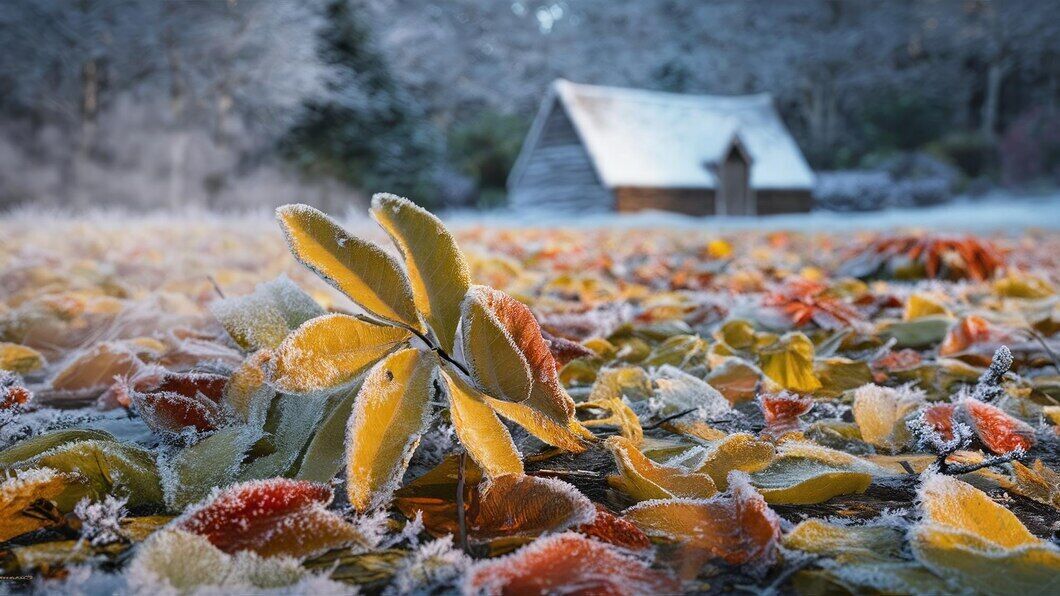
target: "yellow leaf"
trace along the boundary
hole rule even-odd
[[[913,438],[905,423],[905,417],[923,403],[922,395],[909,390],[900,390],[874,385],[865,385],[854,391],[853,415],[861,434],[863,440],[873,445],[896,451],[908,444]]]
[[[910,536],[912,550],[917,559],[934,572],[951,580],[966,590],[987,594],[1055,594],[1060,581],[1060,548],[1031,534],[1015,515],[974,487],[953,477],[934,474],[925,479],[919,492],[922,520],[913,530]]]
[[[0,484],[0,543],[20,535],[50,525],[45,518],[23,514],[25,510],[37,499],[55,499],[71,481],[76,481],[75,477],[50,468],[36,468],[14,473]]]
[[[489,477],[494,477],[509,474],[523,474],[523,466],[520,455],[507,429],[487,403],[484,396],[466,383],[455,373],[443,372],[449,394],[451,418],[457,435],[469,454]]]
[[[993,284],[993,290],[998,296],[1025,299],[1040,299],[1049,297],[1055,294],[1055,290],[1046,280],[1026,274],[1021,274],[1014,271],[1004,278],[996,280]]]
[[[801,392],[812,392],[822,387],[820,380],[815,376],[813,367],[814,347],[812,342],[802,333],[795,332],[784,335],[777,344],[760,353],[761,368],[764,373],[779,384],[785,389]]]
[[[445,350],[452,353],[463,299],[470,286],[470,272],[464,257],[454,238],[437,217],[406,199],[388,194],[376,194],[372,200],[371,214],[390,236],[402,253],[411,281],[415,305],[425,316],[431,328]]]
[[[657,464],[642,454],[630,440],[622,437],[610,437],[605,444],[615,457],[616,464],[620,475],[609,478],[609,483],[639,501],[679,497],[696,498],[710,497],[718,491],[712,478],[703,474],[689,473],[677,468]]]
[[[486,401],[495,411],[505,418],[514,422],[522,427],[535,437],[548,444],[569,451],[579,453],[587,449],[585,442],[594,440],[595,436],[581,425],[576,419],[572,418],[565,424],[558,423],[551,418],[524,404],[514,403],[487,397]]]
[[[719,440],[710,445],[707,455],[697,472],[710,476],[721,490],[727,490],[729,472],[736,470],[749,473],[756,472],[768,466],[775,456],[775,447],[769,442],[759,440],[749,433],[735,433]]]
[[[421,331],[423,327],[419,319],[408,279],[400,267],[399,263],[375,244],[350,235],[327,215],[307,205],[287,205],[277,209],[277,215],[291,251],[297,259],[374,316]]]
[[[794,549],[832,558],[841,563],[885,562],[900,560],[903,542],[903,532],[895,528],[880,526],[849,526],[832,524],[820,519],[811,519],[801,522],[783,538],[783,545],[787,548]]]
[[[929,316],[941,315],[949,317],[953,314],[937,299],[931,295],[920,293],[916,293],[909,296],[906,302],[902,320],[910,321]]]
[[[433,353],[410,348],[389,355],[370,370],[358,395],[347,428],[347,487],[349,503],[362,512],[379,506],[388,499],[396,487],[429,421],[430,408],[429,404],[438,370],[438,357]]]
[[[707,252],[710,257],[716,259],[722,259],[729,258],[732,254],[733,250],[731,245],[726,241],[722,239],[714,239],[709,242],[707,246]]]
[[[15,372],[21,374],[25,374],[33,372],[41,368],[44,363],[44,358],[40,353],[29,347],[7,342],[0,342],[0,370],[6,370]]]
[[[864,492],[872,482],[873,473],[884,471],[868,462],[846,453],[812,444],[793,441],[781,444],[777,457],[765,468],[751,475],[751,482],[770,504],[813,504],[823,502],[838,495]]]
[[[271,383],[281,392],[299,394],[335,388],[353,380],[366,368],[410,339],[412,334],[404,328],[376,325],[346,314],[330,314],[310,320],[291,333],[274,352]]]
[[[1038,458],[1031,468],[1017,461],[1012,462],[1013,481],[1007,481],[1002,485],[1010,490],[1060,510],[1060,474],[1045,465]]]

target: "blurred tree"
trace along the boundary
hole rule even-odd
[[[318,56],[327,69],[324,92],[305,102],[303,115],[291,128],[281,143],[283,151],[308,173],[329,175],[371,192],[384,191],[407,196],[423,204],[433,205],[440,197],[432,183],[437,180],[442,140],[425,116],[422,108],[391,73],[387,60],[376,48],[364,14],[352,0],[333,0],[325,8],[325,25],[320,34]]]
[[[449,150],[451,158],[458,168],[473,179],[479,192],[478,205],[485,207],[495,206],[502,203],[508,174],[519,152],[528,127],[526,119],[517,115],[504,114],[493,111],[484,111],[468,122],[454,126],[449,135]]]

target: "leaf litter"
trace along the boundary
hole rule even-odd
[[[624,231],[465,227],[452,234],[435,216],[393,195],[378,195],[371,209],[382,230],[365,220],[340,223],[304,205],[280,209],[282,236],[270,223],[205,220],[187,228],[151,224],[119,234],[79,227],[80,235],[110,235],[87,246],[60,232],[43,241],[5,223],[0,238],[0,496],[0,562],[6,574],[33,574],[37,590],[123,593],[237,591],[412,593],[535,593],[582,590],[606,593],[767,591],[1050,593],[1056,588],[1060,452],[1056,237],[1043,232],[970,237],[917,233],[745,232],[737,236],[650,230],[631,243]]]

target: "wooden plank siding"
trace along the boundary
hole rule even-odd
[[[509,201],[512,207],[538,209],[542,208],[580,212],[606,212],[614,209],[614,199],[610,191],[601,184],[589,155],[577,134],[565,110],[557,102],[553,105],[527,158],[519,178],[509,191]]]
[[[616,208],[618,212],[633,212],[645,210],[662,210],[696,216],[715,215],[715,192],[710,189],[623,187],[615,188]]]

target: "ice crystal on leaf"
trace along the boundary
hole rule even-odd
[[[121,523],[126,514],[126,499],[119,499],[108,494],[102,501],[95,501],[85,498],[77,503],[73,512],[81,522],[81,534],[83,539],[87,540],[94,546],[99,546],[122,540]]]

